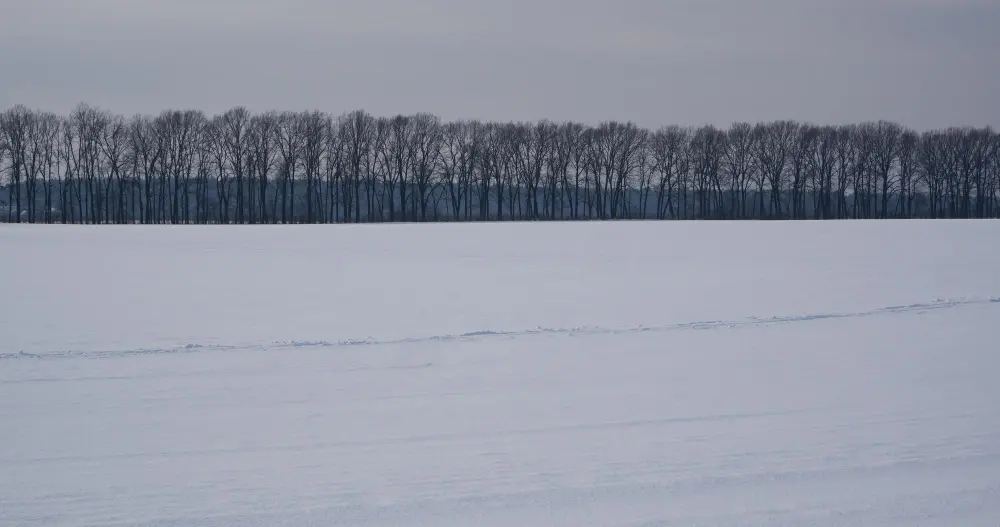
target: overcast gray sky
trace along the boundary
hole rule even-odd
[[[122,114],[155,113],[168,108],[197,108],[213,114],[239,104],[253,109],[324,110],[336,114],[361,107],[377,115],[429,111],[446,119],[575,120],[591,123],[609,119],[632,120],[643,126],[793,119],[831,124],[888,118],[921,129],[961,124],[1000,126],[1000,0],[366,0],[0,0],[0,107],[20,103],[65,114],[82,100]]]

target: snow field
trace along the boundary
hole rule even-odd
[[[825,223],[621,223],[330,227],[162,228],[5,227],[0,230],[0,287],[4,300],[0,331],[0,525],[620,525],[993,525],[1000,514],[1000,429],[997,340],[1000,317],[1000,225],[995,222],[882,222]]]

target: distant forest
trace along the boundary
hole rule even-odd
[[[825,126],[789,121],[732,124],[729,128],[668,126],[652,131],[628,122],[606,122],[593,126],[572,122],[445,122],[427,113],[380,118],[360,110],[336,116],[318,111],[253,113],[240,106],[213,117],[196,110],[168,110],[157,116],[122,116],[81,103],[67,117],[17,106],[0,113],[0,222],[115,224],[227,224],[626,219],[783,219],[992,218],[1000,215],[1000,136],[991,128],[956,128],[919,132],[886,120],[841,126]]]

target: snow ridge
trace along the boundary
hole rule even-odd
[[[658,326],[640,326],[613,328],[580,326],[567,328],[548,328],[542,327],[520,330],[480,330],[456,334],[390,339],[359,339],[304,341],[279,341],[266,344],[216,345],[188,344],[170,348],[143,348],[126,350],[84,351],[65,350],[41,353],[16,352],[0,353],[0,360],[25,359],[86,358],[100,359],[140,355],[190,353],[203,351],[250,350],[268,350],[306,348],[335,348],[339,347],[401,345],[440,342],[456,342],[475,341],[491,338],[523,338],[545,335],[607,335],[688,330],[711,330],[756,327],[831,319],[858,318],[890,314],[921,313],[929,311],[976,305],[1000,304],[1000,297],[993,296],[981,298],[937,299],[932,302],[890,306],[864,311],[762,317],[751,317],[740,320],[715,320],[681,323]]]

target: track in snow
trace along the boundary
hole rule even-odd
[[[439,342],[460,342],[477,341],[489,338],[523,338],[544,335],[598,335],[691,330],[731,329],[832,319],[851,319],[891,314],[922,313],[930,311],[977,305],[1000,304],[1000,296],[976,298],[939,299],[932,302],[890,306],[864,311],[763,317],[754,317],[738,320],[718,320],[671,324],[660,326],[641,326],[617,328],[587,327],[559,328],[539,328],[520,330],[485,330],[446,335],[392,339],[352,339],[333,341],[284,341],[265,344],[227,345],[211,345],[191,344],[170,348],[147,348],[127,350],[87,351],[71,351],[67,350],[39,353],[16,352],[12,353],[0,353],[0,360],[78,358],[100,359],[141,355],[237,350],[265,350],[320,347],[327,348],[416,344]]]

